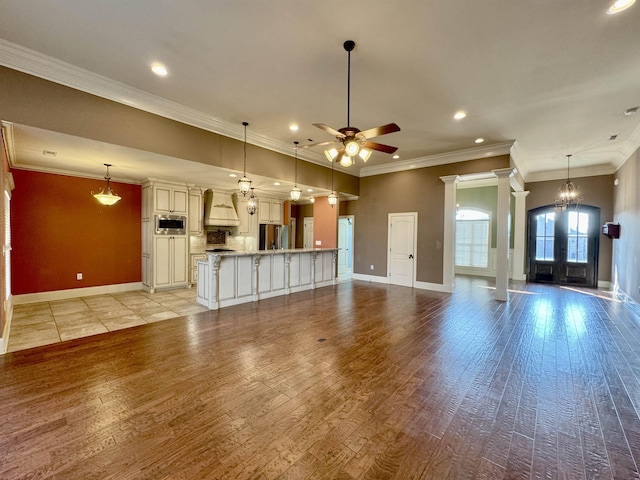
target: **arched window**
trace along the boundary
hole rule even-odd
[[[467,208],[460,208],[456,214],[455,265],[461,267],[471,267],[488,268],[489,250],[490,213],[482,210]]]

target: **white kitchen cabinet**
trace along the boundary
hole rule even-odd
[[[167,236],[157,235],[154,239],[153,263],[154,267],[152,289],[185,286],[188,284],[188,236]]]
[[[154,211],[158,213],[164,213],[187,214],[189,202],[188,197],[188,190],[186,186],[187,185],[154,183],[153,187],[154,207]]]
[[[197,260],[206,260],[206,254],[190,254],[190,285],[197,285]]]
[[[259,224],[276,224],[281,225],[283,222],[283,203],[281,200],[265,198],[260,198],[258,201],[258,208]]]
[[[204,206],[203,201],[202,190],[198,187],[193,187],[189,189],[189,204],[188,219],[189,235],[203,235],[203,212]]]
[[[249,215],[247,208],[249,198],[238,195],[234,195],[234,201],[238,217],[240,224],[237,231],[237,235],[242,236],[257,236],[258,228],[258,214]]]

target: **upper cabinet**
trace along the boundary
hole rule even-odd
[[[281,200],[265,198],[260,198],[258,202],[258,208],[259,224],[276,224],[281,225],[283,222],[283,203]]]
[[[189,234],[192,235],[203,235],[203,214],[204,206],[203,202],[202,189],[198,187],[189,187],[189,214],[188,218]]]
[[[153,185],[154,193],[154,211],[160,213],[166,213],[187,214],[189,202],[188,197],[189,193],[186,185],[174,185],[168,184],[156,183]]]

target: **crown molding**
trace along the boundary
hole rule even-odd
[[[245,140],[243,125],[227,122],[221,119],[132,87],[10,42],[0,38],[0,65],[122,104],[221,135],[241,141]],[[269,137],[249,131],[247,137],[247,143],[293,157],[291,144],[277,141]],[[327,167],[324,155],[307,152],[299,156],[300,159]]]
[[[575,179],[583,177],[606,175],[614,174],[616,170],[616,167],[610,164],[605,165],[599,165],[584,167],[570,169],[570,175],[571,179]],[[531,173],[526,179],[526,183],[535,182],[555,180],[565,180],[567,176],[566,173],[566,169],[561,169],[557,170]]]
[[[360,177],[372,176],[434,166],[454,163],[507,154],[509,154],[514,141],[508,141],[495,144],[461,150],[428,156],[412,160],[408,160],[385,165],[360,168]]]

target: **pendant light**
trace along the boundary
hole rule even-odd
[[[246,177],[246,154],[247,140],[247,136],[246,129],[247,131],[248,122],[241,122],[244,127],[244,151],[243,176],[238,182],[240,192],[244,197],[250,191],[252,182]]]
[[[331,206],[333,208],[337,203],[338,198],[334,190],[334,162],[332,162],[331,167],[331,193],[328,197],[328,202]]]
[[[567,155],[567,179],[558,190],[555,201],[555,205],[558,209],[563,210],[571,206],[578,208],[582,200],[579,189],[570,179],[570,168],[569,164],[571,155]]]
[[[301,194],[301,189],[297,187],[297,160],[298,162],[297,154],[299,141],[294,141],[295,158],[294,175],[294,186],[290,193],[290,197],[292,201],[299,201]]]
[[[252,187],[250,188],[251,194],[247,203],[247,211],[249,215],[253,215],[256,213],[257,207],[257,200],[254,195],[254,188]]]
[[[111,190],[110,182],[109,167],[113,165],[104,163],[106,170],[106,176],[104,177],[106,182],[105,187],[101,188],[100,192],[94,194],[92,190],[91,194],[102,204],[108,206],[114,205],[116,203],[122,198]]]

